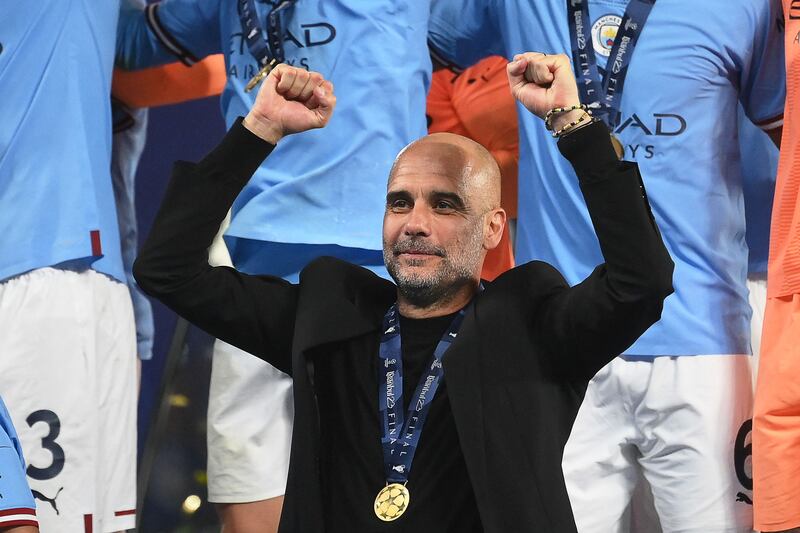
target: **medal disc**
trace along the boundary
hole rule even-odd
[[[397,483],[391,483],[384,487],[377,495],[374,504],[374,510],[376,515],[380,520],[388,522],[393,521],[403,515],[409,505],[410,499],[410,495],[408,490],[404,485]]]

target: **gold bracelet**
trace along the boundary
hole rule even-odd
[[[569,123],[559,130],[552,133],[554,138],[558,138],[591,123],[594,120],[590,113],[586,112],[581,115],[581,117],[576,120]],[[586,121],[584,125],[584,121]]]
[[[585,104],[580,104],[567,107],[557,107],[552,109],[547,112],[544,118],[546,128],[548,131],[552,131],[552,120],[555,115],[558,115],[576,110],[582,110],[587,111],[587,113],[591,115],[591,110],[589,110]]]

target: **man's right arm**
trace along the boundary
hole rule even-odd
[[[335,103],[332,85],[317,74],[280,64],[263,83],[253,108],[245,119],[236,123],[217,147],[198,164],[178,162],[151,231],[133,268],[135,279],[144,291],[160,300],[177,313],[210,334],[261,358],[287,373],[291,373],[291,346],[297,302],[297,287],[272,276],[248,276],[228,267],[213,267],[208,264],[208,248],[233,201],[256,170],[284,135],[322,127],[328,122]]]
[[[208,249],[220,224],[237,195],[274,146],[251,134],[241,123],[236,123],[217,147],[199,163],[177,162],[163,201],[148,237],[134,265],[134,275],[139,285],[146,293],[157,298],[178,314],[210,334],[265,360],[286,373],[290,373],[291,338],[296,297],[296,288],[279,278],[247,276],[227,267],[211,267],[208,263]]]
[[[137,0],[124,0],[121,5],[116,44],[116,66],[126,70],[133,70],[170,63],[178,60],[189,67],[208,55],[222,53],[220,29],[220,0],[166,0],[142,6]]]

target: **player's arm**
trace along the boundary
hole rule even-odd
[[[743,48],[738,59],[740,63],[739,97],[746,115],[756,125],[766,132],[776,146],[780,148],[783,126],[783,114],[786,92],[785,48],[784,43],[785,30],[781,21],[781,0],[767,0],[747,5],[747,12],[742,25],[748,31],[742,37],[748,45]]]
[[[116,66],[126,70],[134,70],[161,65],[178,61],[189,67],[209,55],[222,53],[220,31],[220,0],[164,0],[143,6],[136,0],[124,0],[121,6],[116,43]]]
[[[428,43],[433,65],[439,68],[464,69],[491,55],[499,55],[506,56],[497,23],[496,13],[491,0],[438,0],[432,2],[429,22]]]
[[[128,71],[115,68],[112,81],[112,96],[128,106],[134,108],[153,107],[173,104],[220,94],[224,88],[226,81],[224,58],[221,54],[214,54],[189,67],[179,62],[133,71]]]
[[[534,323],[537,335],[548,347],[547,352],[555,357],[555,363],[573,375],[587,380],[609,361],[627,348],[654,323],[660,319],[663,301],[672,291],[673,265],[651,213],[636,164],[617,160],[606,125],[598,121],[565,134],[558,142],[559,149],[575,170],[605,261],[585,281],[569,289],[554,270],[550,273],[553,283],[548,289],[550,293],[538,309]],[[543,118],[548,110],[580,104],[570,60],[564,55],[552,56],[530,53],[515,58],[508,68],[512,93],[528,110]],[[585,111],[573,111],[556,115],[552,120],[553,131],[558,131],[582,117],[586,118]]]
[[[213,267],[208,264],[208,250],[220,225],[238,194],[283,136],[325,126],[330,118],[335,104],[332,85],[316,73],[280,64],[265,80],[247,117],[233,126],[220,144],[198,164],[178,162],[152,229],[134,266],[134,275],[141,288],[208,333],[267,361],[284,372],[291,373],[290,358],[298,291],[296,287],[277,277],[244,275],[229,267]]]

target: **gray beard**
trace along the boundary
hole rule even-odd
[[[403,274],[400,270],[399,260],[395,254],[409,248],[411,242],[407,241],[396,245],[391,249],[387,250],[385,246],[383,252],[385,264],[389,273],[395,282],[401,295],[413,306],[419,308],[428,308],[437,304],[442,305],[449,301],[465,286],[472,282],[472,273],[474,264],[478,261],[481,250],[480,244],[482,239],[482,234],[476,232],[465,248],[466,252],[458,258],[458,263],[454,264],[441,248],[425,246],[418,243],[414,245],[431,253],[440,253],[444,259],[442,266],[429,277]]]
[[[460,276],[448,283],[444,283],[439,280],[440,276],[436,276],[437,279],[424,280],[413,277],[405,277],[401,276],[392,268],[387,266],[387,269],[397,285],[400,294],[413,306],[419,308],[428,308],[438,304],[445,304],[451,300],[458,292],[463,287],[471,282],[471,278]]]

